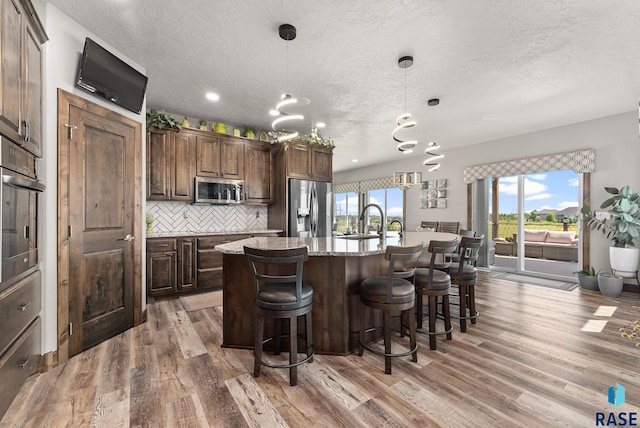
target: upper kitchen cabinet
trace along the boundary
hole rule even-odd
[[[230,179],[244,179],[244,143],[241,139],[236,139],[209,133],[202,133],[197,136],[197,163],[196,176],[214,177]]]
[[[147,199],[160,201],[164,200],[185,201],[193,201],[194,182],[196,159],[196,135],[188,131],[150,130],[147,140]]]
[[[43,27],[30,0],[2,0],[0,32],[1,41],[0,52],[0,133],[12,140],[37,156],[42,155],[42,84],[43,78],[41,45],[48,40]]]
[[[271,146],[268,142],[254,141],[248,141],[245,145],[245,203],[250,204],[269,204],[272,200],[272,187],[271,189],[272,175]]]
[[[285,166],[286,176],[290,178],[307,179],[330,182],[332,181],[332,147],[325,146],[317,144],[311,144],[300,141],[294,141],[289,143],[285,143],[277,146],[280,153],[277,157],[284,160]]]

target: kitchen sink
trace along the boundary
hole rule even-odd
[[[380,239],[380,236],[376,234],[352,234],[348,235],[339,235],[335,236],[336,238],[354,240],[359,240],[376,239]]]

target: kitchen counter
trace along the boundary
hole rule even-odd
[[[303,280],[314,289],[313,314],[313,333],[316,352],[320,354],[345,355],[356,351],[361,306],[359,294],[360,283],[365,277],[386,275],[386,263],[384,254],[388,245],[412,246],[421,242],[427,244],[431,240],[450,240],[460,238],[455,234],[432,232],[407,232],[401,241],[394,235],[381,240],[377,237],[370,239],[346,239],[338,237],[319,238],[257,237],[216,245],[215,249],[223,253],[224,280],[223,285],[223,347],[253,349],[256,295],[255,280],[243,252],[243,246],[248,246],[265,249],[283,249],[304,246],[309,247],[309,259],[304,265]],[[429,256],[425,250],[423,258]]]
[[[413,246],[421,242],[427,244],[433,239],[444,240],[459,239],[458,235],[449,233],[437,232],[406,232],[401,240],[396,234],[388,236],[382,240],[377,236],[366,239],[352,239],[356,236],[347,235],[330,237],[312,238],[284,237],[255,237],[218,245],[214,248],[224,254],[244,254],[244,246],[266,249],[286,249],[307,246],[310,256],[366,256],[380,254],[384,254],[388,245]]]
[[[183,231],[161,232],[155,233],[152,235],[147,235],[146,238],[169,238],[191,236],[207,236],[230,235],[247,235],[270,234],[282,233],[282,230],[259,229],[261,230],[244,230],[222,231]]]

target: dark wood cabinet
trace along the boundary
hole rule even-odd
[[[286,169],[287,177],[291,178],[308,179],[319,181],[332,181],[332,147],[330,147],[314,144],[309,144],[301,141],[292,142],[285,148],[286,154]]]
[[[38,157],[42,155],[42,86],[43,78],[41,45],[48,39],[30,0],[3,0],[1,4],[0,47],[0,95],[0,132]]]
[[[271,182],[272,202],[268,208],[268,228],[273,229],[285,230],[285,236],[289,236],[287,217],[288,217],[288,180],[292,178],[332,182],[332,155],[333,147],[307,143],[299,140],[295,140],[288,143],[276,144],[272,146],[272,165],[273,177]]]
[[[310,145],[302,142],[293,142],[288,145],[288,147],[285,146],[286,156],[286,168],[287,176],[292,178],[307,179],[311,179],[311,149]]]
[[[313,145],[311,147],[311,179],[313,180],[331,182],[332,180],[332,148],[330,147]]]
[[[177,288],[178,291],[190,290],[196,287],[196,255],[195,251],[194,238],[181,238],[176,240],[178,248],[177,257],[178,266],[177,271],[178,275]]]
[[[175,292],[177,288],[177,276],[176,272],[177,266],[177,254],[176,239],[147,239],[146,269],[147,273],[146,277],[147,291],[148,295],[155,295],[170,294]]]
[[[238,138],[222,138],[220,147],[221,167],[221,177],[228,179],[244,179],[245,172],[244,155],[244,141]]]
[[[223,284],[223,273],[222,254],[213,247],[217,245],[247,238],[254,234],[230,234],[224,235],[190,236],[171,238],[147,238],[147,294],[151,296],[182,294],[198,290],[221,289]],[[277,236],[277,233],[259,233],[260,236]]]
[[[272,200],[272,191],[271,187],[272,181],[272,169],[271,146],[268,142],[254,141],[245,143],[245,203],[250,204],[269,204]]]
[[[212,135],[198,135],[196,139],[197,151],[197,162],[196,175],[204,177],[221,177],[221,164],[220,153],[221,139]]]
[[[189,201],[193,202],[194,198],[194,184],[196,157],[196,135],[185,131],[179,131],[177,132],[171,132],[172,138],[172,160],[171,165],[172,187],[172,192],[171,199],[176,200]]]
[[[172,200],[193,201],[196,152],[196,135],[183,131],[157,130],[150,130],[147,139],[147,200]]]

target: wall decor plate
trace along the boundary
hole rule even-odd
[[[437,208],[446,208],[447,206],[447,204],[446,199],[437,199]]]
[[[446,188],[447,186],[447,179],[439,179],[437,180],[436,181],[436,187],[439,188]]]

